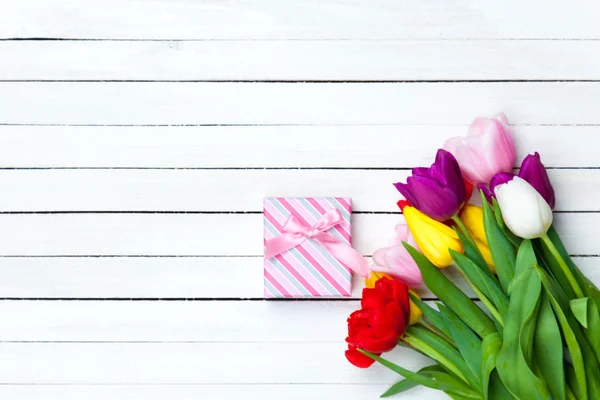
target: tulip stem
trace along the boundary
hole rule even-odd
[[[464,381],[468,383],[468,381],[455,364],[437,350],[428,344],[412,335],[406,333],[402,340],[416,350],[438,362]]]
[[[481,262],[485,264],[485,259],[483,256],[471,234],[457,214],[451,218],[458,228],[469,242],[474,251],[476,251],[479,257]],[[474,261],[477,263],[479,262],[476,260]]]
[[[569,268],[552,241],[548,236],[546,232],[541,238],[542,241],[546,246],[552,255],[559,265],[564,274],[569,282],[577,298],[581,298],[585,297],[583,292],[576,280],[572,272]]]
[[[433,325],[428,322],[423,318],[418,322],[421,324],[427,329],[429,330],[454,347],[457,348],[456,344],[447,336],[441,331]]]
[[[468,284],[473,290],[482,303],[485,305],[492,315],[501,326],[504,327],[504,323],[502,318],[498,310],[488,298],[477,288],[460,268],[458,268],[459,272]]]

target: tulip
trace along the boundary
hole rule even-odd
[[[505,223],[514,234],[525,239],[539,238],[545,235],[552,223],[553,219],[552,210],[546,201],[534,187],[522,178],[516,176],[504,183],[497,184],[494,189],[494,193],[501,209],[503,218]],[[507,179],[507,176],[501,176],[502,180]]]
[[[539,154],[536,152],[527,156],[523,161],[517,176],[525,180],[536,189],[549,205],[552,210],[555,206],[555,194],[545,167],[541,162]],[[511,173],[506,173],[502,172],[495,175],[490,182],[490,188],[488,189],[483,185],[478,185],[478,189],[482,190],[490,203],[493,196],[494,198],[494,191],[497,186],[505,183],[511,180],[515,175]]]
[[[437,153],[435,163],[429,168],[415,168],[412,172],[412,176],[408,177],[406,183],[395,183],[394,185],[410,204],[433,219],[443,222],[456,215],[466,200],[466,191],[462,176],[457,162],[453,155],[441,148]]]
[[[422,317],[423,313],[421,309],[414,303],[412,299],[410,299],[410,310],[409,325],[413,325],[420,321]],[[409,292],[416,296],[420,298],[420,297],[414,290],[410,289],[409,288]]]
[[[440,268],[446,267],[452,264],[453,260],[449,252],[449,249],[459,252],[463,252],[463,248],[458,236],[454,230],[448,226],[427,216],[427,215],[412,206],[405,206],[403,212],[408,226],[421,252],[435,265]]]
[[[388,274],[380,272],[376,272],[372,271],[370,275],[365,280],[365,287],[370,289],[375,287],[375,283],[380,279],[385,278],[390,279],[394,279],[394,277]],[[421,318],[423,313],[419,307],[410,298],[410,310],[409,325],[413,325],[417,323]],[[409,292],[416,296],[420,298],[420,296],[413,290],[409,288]]]
[[[468,203],[461,211],[460,218],[474,241],[476,245],[489,267],[491,271],[495,273],[495,268],[485,233],[483,218],[483,212],[482,208]]]
[[[475,185],[479,183],[488,183],[497,172],[508,172],[512,170],[516,155],[511,130],[504,114],[499,114],[492,118],[478,118],[473,121],[465,137],[455,137],[447,140],[442,147],[454,155],[458,161],[462,173],[468,181]]]
[[[548,203],[551,209],[554,209],[555,205],[555,195],[554,190],[550,182],[545,166],[542,164],[539,153],[535,152],[533,155],[529,154],[522,162],[518,176],[526,181],[534,187]]]
[[[404,240],[414,247],[418,246],[410,234],[408,227],[404,224],[400,224],[396,226],[396,237],[391,241],[389,246],[375,251],[373,255],[373,260],[375,265],[370,268],[373,272],[385,273],[399,278],[406,282],[409,287],[420,287],[423,283],[422,277],[419,269],[416,263],[402,244]]]

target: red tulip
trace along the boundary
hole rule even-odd
[[[410,316],[410,304],[407,285],[399,279],[389,279],[384,277],[378,280],[373,289],[364,288],[361,302],[362,308],[352,313],[348,319],[348,336],[346,340],[349,346],[345,357],[354,365],[361,368],[366,368],[373,364],[373,360],[356,350],[361,349],[378,355],[391,350],[397,345],[408,324]]]

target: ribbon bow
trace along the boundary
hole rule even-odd
[[[309,238],[313,239],[321,245],[340,262],[349,267],[361,276],[367,276],[369,269],[368,263],[364,257],[349,245],[341,241],[326,231],[344,221],[338,209],[333,208],[324,213],[314,226],[309,226],[304,224],[293,215],[290,216],[283,227],[284,233],[266,242],[265,258],[270,258],[282,253],[301,244]]]

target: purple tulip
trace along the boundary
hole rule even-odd
[[[497,174],[491,179],[489,192],[478,186],[479,189],[484,190],[484,193],[491,203],[491,196],[488,195],[495,193],[495,188],[500,185],[512,180],[516,175],[529,183],[547,202],[552,210],[555,206],[555,195],[554,190],[551,184],[545,168],[541,161],[539,153],[535,152],[534,154],[529,154],[522,162],[518,175],[503,172]]]
[[[555,195],[554,190],[550,182],[545,166],[542,164],[539,153],[535,152],[533,155],[529,154],[522,162],[518,176],[525,180],[535,188],[539,192],[549,205],[552,210],[555,206]]]
[[[466,190],[459,166],[453,155],[446,150],[438,149],[435,162],[430,168],[415,168],[412,172],[412,176],[408,177],[406,183],[395,183],[394,185],[410,204],[433,219],[444,222],[455,215],[466,201]]]

